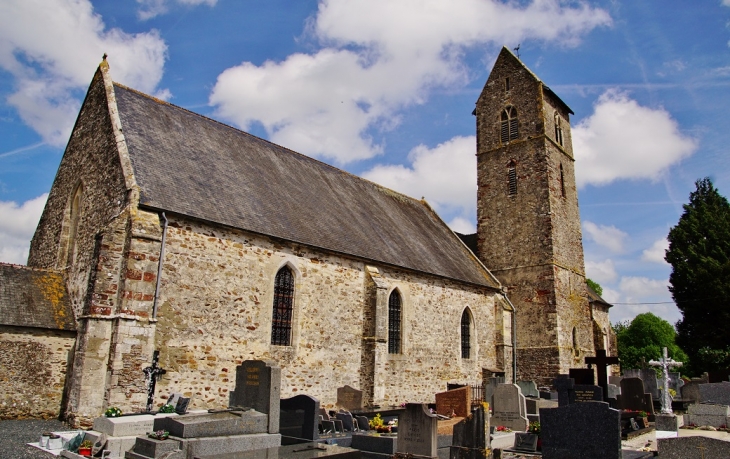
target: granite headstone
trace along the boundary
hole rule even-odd
[[[397,440],[397,452],[433,458],[437,456],[437,445],[438,417],[430,412],[426,404],[407,403],[404,411],[399,416],[399,422]]]
[[[268,433],[278,433],[280,408],[280,388],[281,370],[275,363],[258,360],[247,360],[236,368],[236,386],[234,391],[229,394],[229,405],[233,407],[241,407],[252,408],[257,411],[268,415]]]
[[[436,406],[436,412],[441,415],[450,416],[453,414],[458,417],[465,417],[469,415],[471,410],[471,388],[467,386],[461,388],[435,394]]]
[[[452,445],[450,448],[450,459],[483,459],[488,456],[491,447],[490,440],[490,434],[489,413],[483,404],[477,407],[469,416],[462,420],[453,427]]]
[[[588,402],[572,404],[556,408],[540,410],[542,447],[542,454],[544,459],[622,459],[621,439],[620,412],[609,407],[608,403],[602,402]]]
[[[501,384],[496,387],[493,397],[494,402],[491,422],[496,426],[504,426],[516,431],[523,431],[527,430],[528,424],[526,413],[526,403],[525,398],[522,394],[520,388],[515,384]]]
[[[320,403],[318,399],[310,396],[301,394],[293,397],[280,400],[280,433],[284,436],[313,441],[318,439],[318,431]]]
[[[363,408],[363,392],[348,385],[346,385],[337,389],[337,398],[336,405],[348,411],[361,411]]]
[[[699,384],[699,403],[709,403],[723,405],[730,405],[730,382],[722,382],[718,383]]]

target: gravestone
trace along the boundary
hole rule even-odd
[[[167,371],[159,366],[159,350],[153,350],[152,364],[142,370],[145,376],[145,383],[147,390],[147,398],[146,411],[151,412],[154,405],[154,396],[157,380],[158,382]]]
[[[483,459],[488,456],[491,448],[490,439],[490,435],[489,412],[482,403],[473,411],[471,415],[454,425],[453,430],[452,444],[450,448],[449,459]]]
[[[183,394],[177,393],[172,393],[168,399],[166,405],[171,405],[175,408],[175,412],[182,415],[187,413],[189,405],[191,398],[184,397]]]
[[[348,411],[361,411],[363,408],[363,392],[348,385],[337,389],[337,398],[336,405]]]
[[[724,405],[702,404],[693,404],[688,407],[688,411],[685,416],[684,414],[685,424],[693,424],[699,426],[709,426],[718,427],[729,424],[730,420],[730,407]]]
[[[595,373],[593,369],[575,368],[570,368],[569,371],[569,377],[574,380],[575,384],[584,385],[595,385]]]
[[[620,386],[620,382],[623,377],[621,376],[609,376],[609,384],[614,384],[612,385]]]
[[[268,415],[268,433],[278,433],[280,408],[280,388],[281,370],[275,363],[258,360],[247,360],[236,368],[236,386],[234,391],[230,393],[229,402],[230,407],[241,407],[252,408],[257,411]]]
[[[193,459],[360,459],[362,456],[361,452],[355,449],[334,444],[310,443],[297,444],[233,453],[229,453],[205,455],[196,455]],[[180,456],[171,456],[177,459]]]
[[[580,402],[599,401],[604,401],[603,393],[603,389],[599,386],[595,385],[580,385],[576,384],[573,389],[572,396],[570,403]]]
[[[661,414],[670,415],[672,414],[671,398],[669,391],[669,382],[670,378],[669,373],[669,368],[674,367],[681,367],[683,362],[677,362],[668,357],[668,352],[666,346],[663,349],[663,357],[658,361],[651,360],[649,364],[653,366],[660,367],[662,370],[663,377],[662,402]],[[656,383],[656,378],[654,378],[654,382]]]
[[[354,420],[353,415],[349,412],[340,410],[335,414],[335,418],[341,421],[343,426],[343,430],[346,432],[354,432]]]
[[[522,432],[516,432],[513,447],[507,451],[524,452],[535,452],[537,449],[538,435],[530,433]]]
[[[700,398],[699,389],[699,385],[708,383],[707,378],[693,378],[683,386],[681,388],[681,396],[683,401],[688,402],[698,402]]]
[[[651,394],[644,393],[643,381],[639,378],[624,378],[621,382],[621,393],[619,403],[622,409],[636,411],[645,411],[650,414],[654,414],[653,404]]]
[[[534,381],[517,381],[517,385],[521,388],[522,394],[526,397],[532,397],[539,398],[539,393],[537,385]]]
[[[569,405],[571,399],[575,384],[574,380],[567,375],[561,374],[553,381],[553,384],[556,389],[558,393],[558,405],[560,407]]]
[[[471,388],[467,386],[461,388],[435,394],[436,406],[436,412],[442,415],[451,416],[453,412],[456,417],[465,417],[469,415],[471,410]]]
[[[525,398],[522,394],[520,388],[515,384],[499,384],[495,390],[493,397],[494,400],[492,422],[496,426],[504,426],[516,431],[523,431],[527,430],[528,424],[526,413],[526,403]]]
[[[659,400],[660,395],[659,392],[659,387],[657,379],[656,373],[653,369],[649,368],[650,369],[641,369],[641,378],[644,384],[644,392],[652,394],[652,400]]]
[[[717,383],[726,382],[730,380],[730,369],[722,369],[724,370],[713,371],[707,373],[707,383]]]
[[[363,416],[354,416],[357,421],[359,430],[364,431],[368,431],[369,429],[369,420],[367,417]]]
[[[709,403],[723,405],[730,405],[730,382],[722,382],[718,383],[699,384],[699,403]]]
[[[596,369],[597,385],[601,387],[604,397],[604,401],[607,401],[607,387],[608,381],[607,366],[620,363],[618,357],[606,356],[606,349],[597,349],[595,357],[586,357],[584,361],[591,369],[591,365],[596,365]]]
[[[627,369],[623,371],[623,378],[641,378],[642,376],[642,370],[640,369]]]
[[[658,451],[660,459],[686,459],[690,458],[713,459],[725,459],[730,458],[730,442],[724,439],[712,438],[701,436],[686,436],[688,437],[665,438],[658,439]]]
[[[399,416],[399,422],[397,438],[397,452],[428,457],[433,458],[437,456],[437,445],[438,417],[430,412],[426,404],[407,403],[404,411]]]
[[[540,410],[542,447],[542,454],[544,459],[622,459],[621,440],[620,411],[610,408],[606,402],[589,402],[572,404],[556,408]]]
[[[493,376],[483,379],[483,398],[484,402],[488,403],[493,407],[493,395],[494,391],[499,384],[504,384],[506,379],[502,376]]]
[[[293,397],[280,400],[279,432],[284,436],[313,441],[319,438],[318,432],[320,403],[318,399],[307,395],[298,395]]]

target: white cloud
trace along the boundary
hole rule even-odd
[[[468,79],[468,72],[460,58],[467,48],[490,43],[515,43],[527,39],[569,46],[576,44],[581,36],[596,27],[610,24],[611,19],[604,10],[592,8],[583,2],[572,7],[558,0],[534,0],[525,5],[494,0],[463,0],[459,2],[410,0],[321,0],[316,17],[310,23],[309,32],[324,47],[312,54],[294,54],[280,62],[266,62],[259,66],[246,62],[221,72],[209,100],[218,115],[245,129],[258,120],[273,141],[310,155],[330,158],[341,164],[378,155],[382,149],[369,129],[390,129],[398,123],[398,111],[404,107],[423,102],[432,88],[464,84]]]
[[[463,234],[473,234],[476,232],[476,228],[474,222],[461,217],[457,217],[453,219],[448,224],[452,231],[457,232]]]
[[[23,121],[35,130],[50,144],[60,146],[66,142],[80,105],[77,92],[86,88],[103,54],[108,53],[113,77],[117,81],[148,93],[154,92],[162,76],[167,46],[156,31],[129,34],[117,28],[107,29],[102,20],[88,0],[5,0],[0,3],[0,67],[14,76],[14,91],[7,101],[17,109]],[[164,97],[166,92],[157,93]]]
[[[599,245],[607,248],[615,253],[621,253],[624,249],[624,243],[628,235],[624,232],[614,226],[598,225],[589,221],[585,221],[582,226],[589,239]]]
[[[137,0],[137,3],[141,5],[137,12],[138,18],[141,20],[147,20],[157,16],[169,12],[168,0]],[[177,3],[193,6],[205,4],[212,7],[216,5],[217,0],[177,0]]]
[[[594,107],[594,113],[582,121],[572,129],[573,143],[576,160],[576,179],[579,187],[589,184],[604,185],[620,179],[657,179],[671,166],[692,154],[697,148],[697,141],[682,134],[676,121],[662,108],[654,109],[640,105],[625,93],[614,90],[609,90],[600,96]]]
[[[669,243],[666,237],[653,242],[655,243],[649,248],[643,251],[642,254],[641,260],[655,263],[666,264],[665,258],[664,260],[666,250],[669,248]]]
[[[47,199],[48,193],[27,201],[20,205],[11,201],[0,201],[0,262],[19,264],[25,264],[28,254],[29,244],[39,220]]]
[[[617,279],[618,275],[615,269],[614,263],[611,259],[607,259],[601,262],[586,261],[585,264],[586,273],[587,277],[598,283],[603,287],[603,284],[612,283]]]
[[[665,297],[669,295],[668,288],[668,280],[656,280],[643,277],[622,277],[619,286],[621,293],[628,302],[632,300],[640,301],[648,298]]]
[[[730,6],[730,0],[722,0],[722,5],[726,6]]]
[[[378,165],[361,175],[367,179],[415,198],[423,198],[440,213],[448,211],[458,211],[463,217],[475,214],[477,184],[475,151],[476,145],[474,136],[462,137],[458,136],[431,149],[421,144],[411,150],[408,156],[411,166],[395,165]]]

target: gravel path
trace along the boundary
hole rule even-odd
[[[73,430],[59,420],[4,420],[0,422],[0,459],[50,459],[56,457],[39,449],[26,445],[27,443],[39,440],[42,433],[52,431],[62,431]]]

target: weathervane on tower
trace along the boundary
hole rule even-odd
[[[520,57],[519,51],[521,44],[518,44],[517,47],[513,48],[515,52],[517,58],[519,59]]]

